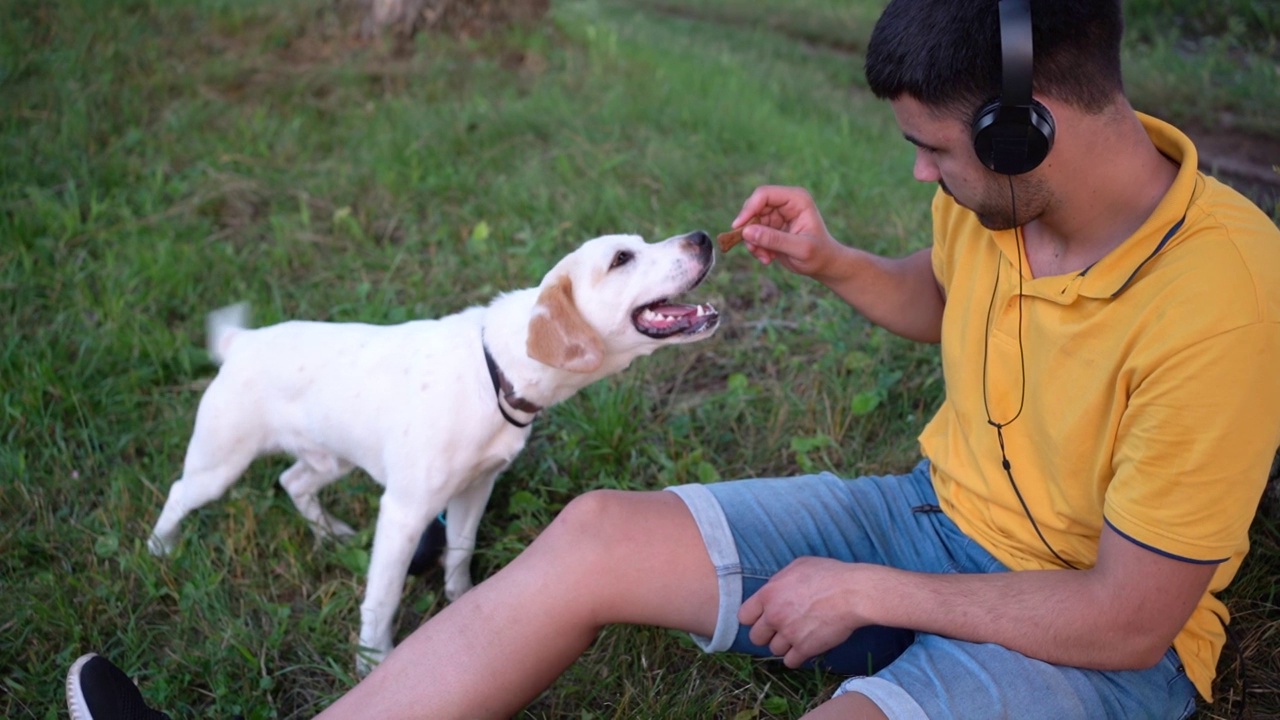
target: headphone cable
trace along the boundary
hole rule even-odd
[[[1016,199],[1011,174],[1009,178],[1011,206],[1018,258],[1018,342],[1021,377],[1019,405],[1012,418],[1002,423],[996,422],[991,414],[987,391],[988,383],[988,362],[991,320],[998,289],[1002,258],[998,257],[997,271],[987,314],[983,361],[983,400],[988,424],[995,428],[1001,453],[1001,463],[1018,501],[1040,540],[1053,556],[1069,569],[1081,569],[1060,555],[1049,542],[1039,527],[1016,483],[1006,451],[1002,430],[1019,418],[1024,409],[1026,390],[1026,371],[1022,332],[1023,316],[1023,272],[1022,261],[1023,245],[1021,225],[1017,224]],[[1226,621],[1215,614],[1225,633],[1228,647],[1233,650],[1237,658],[1238,677],[1241,687],[1241,701],[1234,714],[1237,720],[1244,718],[1247,712],[1249,687],[1245,654],[1234,632]]]
[[[1010,192],[1012,220],[1014,227],[1018,260],[1018,327],[1017,332],[1020,366],[1020,394],[1018,407],[1012,418],[1004,422],[996,422],[991,414],[988,396],[988,362],[990,339],[991,320],[997,295],[1002,258],[997,256],[997,270],[986,321],[983,360],[983,402],[988,424],[995,428],[1001,454],[1001,463],[1017,499],[1039,539],[1056,559],[1070,569],[1080,569],[1060,555],[1044,535],[1029,508],[1014,478],[1006,450],[1003,429],[1018,419],[1022,413],[1025,405],[1026,387],[1026,365],[1022,334],[1023,316],[1023,272],[1022,261],[1023,247],[1021,227],[1018,223],[1013,178],[1011,174],[1008,178]]]

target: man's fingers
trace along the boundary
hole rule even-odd
[[[761,616],[763,611],[763,604],[756,595],[751,595],[741,606],[738,615],[738,620],[742,625],[753,626]]]
[[[766,216],[769,211],[782,209],[788,206],[795,208],[803,207],[809,196],[803,188],[771,185],[757,187],[747,199],[731,226],[736,228],[754,218]],[[796,211],[783,211],[788,220]]]
[[[784,664],[789,668],[794,669],[801,667],[808,657],[793,646],[786,653],[783,659]]]
[[[801,238],[792,234],[763,225],[747,225],[743,232],[743,238],[755,255],[755,250],[762,249],[768,251],[772,255],[783,255],[794,258],[804,252]]]
[[[772,253],[765,249],[748,245],[748,251],[764,265],[769,265],[772,261],[774,257]]]
[[[758,646],[768,646],[776,639],[776,633],[774,629],[762,622],[758,622],[752,626],[748,636],[751,642]]]
[[[774,639],[776,632],[763,618],[764,605],[757,593],[745,600],[740,608],[738,615],[739,623],[751,627],[748,636],[752,643],[759,646],[766,646]]]
[[[777,657],[785,657],[791,654],[792,648],[791,644],[785,640],[782,636],[775,634],[769,645],[770,652]]]
[[[756,188],[744,203],[740,211],[730,226],[736,228],[761,215],[770,204],[770,194],[777,189],[772,186],[762,186]]]
[[[738,228],[757,217],[758,213],[749,199],[740,212],[731,223],[730,228]]]

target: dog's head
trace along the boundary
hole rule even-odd
[[[707,233],[698,231],[650,244],[633,235],[610,235],[592,239],[564,258],[544,278],[529,329],[527,350],[530,357],[547,365],[581,373],[594,373],[605,367],[611,370],[626,366],[635,357],[645,355],[665,344],[686,343],[710,337],[719,325],[719,314],[710,304],[679,304],[672,300],[700,284],[714,265],[713,245]]]

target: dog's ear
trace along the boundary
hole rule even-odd
[[[579,311],[574,300],[572,282],[567,274],[543,289],[539,296],[530,322],[527,343],[527,353],[530,358],[547,365],[572,372],[591,373],[600,368],[604,357],[603,342],[594,329],[588,324]]]

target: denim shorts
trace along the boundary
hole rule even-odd
[[[683,499],[697,522],[719,578],[720,600],[714,636],[693,638],[707,652],[735,651],[770,657],[769,648],[752,644],[736,617],[742,602],[793,560],[806,555],[877,564],[926,573],[993,573],[1009,569],[967,536],[938,508],[927,459],[907,474],[843,479],[829,473],[788,478],[744,480],[667,488]],[[1082,720],[1190,717],[1195,710],[1196,692],[1172,648],[1154,668],[1140,671],[1097,671],[1045,663],[997,645],[963,642],[941,636],[883,627],[857,629],[844,643],[810,662],[849,677],[835,693],[858,692],[871,698],[892,720],[990,718]]]

